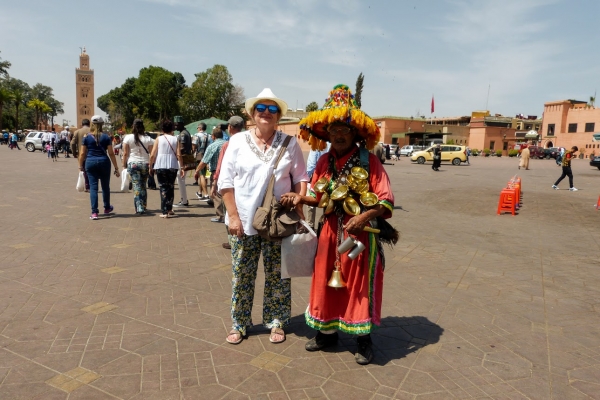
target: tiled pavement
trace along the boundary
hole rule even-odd
[[[314,334],[303,322],[309,287],[309,279],[293,280],[293,323],[284,344],[269,344],[267,332],[258,325],[241,345],[233,346],[223,341],[229,328],[230,254],[220,246],[225,239],[224,225],[209,222],[212,210],[192,199],[193,207],[178,212],[178,219],[164,220],[154,216],[135,217],[132,194],[113,193],[114,216],[90,222],[88,196],[74,191],[77,169],[73,159],[53,163],[40,153],[9,151],[4,145],[0,150],[0,399],[345,399],[445,399],[449,398],[548,399],[600,398],[600,308],[599,213],[595,210],[600,172],[578,159],[574,165],[577,193],[549,188],[560,171],[551,161],[533,160],[531,171],[517,171],[515,159],[474,159],[471,166],[452,167],[444,164],[439,174],[403,159],[388,167],[399,206],[392,221],[402,231],[402,240],[387,256],[382,328],[375,333],[376,361],[365,368],[353,362],[354,340],[346,335],[336,349],[321,353],[306,353],[303,343]],[[509,177],[519,172],[523,179],[524,203],[519,216],[495,215],[498,193]],[[258,289],[254,313],[255,323],[261,323],[261,293]],[[150,209],[158,208],[158,193],[150,191]],[[256,286],[263,287],[260,274]],[[192,198],[194,186],[187,189]]]

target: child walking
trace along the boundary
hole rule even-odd
[[[49,157],[51,157],[53,162],[55,161],[59,161],[57,159],[57,149],[55,139],[52,139],[52,141],[50,145],[48,155],[49,153]]]

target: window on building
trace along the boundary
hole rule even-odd
[[[548,128],[547,135],[550,136],[554,136],[555,132],[555,124],[548,124]]]
[[[594,132],[595,128],[595,123],[586,123],[585,126],[585,132]]]
[[[573,133],[577,132],[577,123],[570,123],[568,126],[568,131],[569,133]]]
[[[495,141],[490,141],[490,150],[494,150],[495,145]]]

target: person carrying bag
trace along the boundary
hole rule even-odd
[[[274,173],[272,173],[261,207],[258,208],[254,216],[252,227],[257,230],[259,236],[271,241],[278,240],[296,233],[296,225],[301,219],[295,208],[290,209],[277,202],[273,193],[275,178]],[[278,158],[274,165],[273,171],[275,171],[291,139],[291,136],[287,136],[282,144]]]

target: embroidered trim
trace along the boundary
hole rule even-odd
[[[276,132],[274,141],[268,151],[263,153],[257,146],[251,135],[250,131],[247,131],[246,136],[246,141],[249,146],[251,151],[262,161],[265,163],[269,163],[273,158],[279,149],[281,145],[283,136],[282,132],[278,131]]]
[[[305,315],[305,318],[307,325],[316,330],[326,330],[335,329],[350,334],[368,334],[378,327],[370,319],[364,322],[351,323],[343,320],[344,319],[337,319],[326,321],[321,321],[311,316],[307,308]]]

